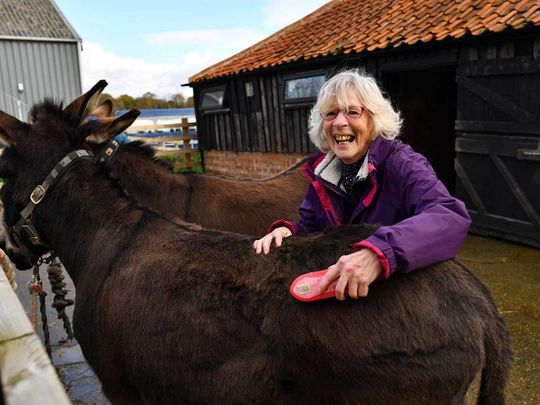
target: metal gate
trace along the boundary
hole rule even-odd
[[[540,247],[540,61],[532,57],[518,57],[510,59],[461,63],[457,71],[458,94],[456,154],[455,165],[457,179],[456,195],[466,202],[473,221],[472,231],[485,235],[498,237]]]

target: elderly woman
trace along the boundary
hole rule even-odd
[[[406,273],[454,257],[465,239],[470,223],[470,218],[463,203],[450,195],[424,156],[413,151],[411,147],[397,140],[401,124],[400,116],[383,96],[374,79],[356,71],[344,71],[329,79],[320,90],[317,101],[311,112],[309,127],[310,139],[320,151],[314,154],[304,169],[311,182],[300,208],[300,221],[295,223],[280,219],[271,225],[268,234],[253,243],[256,253],[269,253],[272,242],[279,248],[283,239],[293,234],[304,234],[323,230],[328,227],[354,223],[382,224],[371,236],[354,244],[354,252],[339,259],[336,264],[330,266],[319,286],[321,293],[337,278],[336,297],[342,301],[347,293],[352,299],[367,296],[369,285],[376,280],[389,278],[395,272]]]

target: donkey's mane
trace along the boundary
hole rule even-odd
[[[173,165],[169,162],[165,160],[156,157],[156,151],[154,147],[141,141],[137,140],[123,144],[126,149],[131,149],[140,153],[146,157],[152,160],[163,167],[172,171]]]
[[[66,116],[63,110],[63,102],[52,98],[45,98],[43,102],[34,105],[31,109],[29,113],[30,117],[35,121],[38,115],[43,114],[54,120],[65,120]]]

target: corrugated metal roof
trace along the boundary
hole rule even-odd
[[[254,70],[272,67],[290,62],[334,55],[369,52],[378,49],[391,48],[452,38],[456,39],[468,35],[476,36],[488,32],[498,32],[508,28],[519,29],[528,24],[540,26],[540,3],[536,0],[342,0],[333,0],[309,15],[277,32],[264,40],[231,57],[205,69],[189,78],[190,83],[202,81]]]
[[[73,28],[66,19],[56,5],[53,0],[0,0],[0,36],[8,37],[27,38],[63,39],[80,41],[80,38]]]

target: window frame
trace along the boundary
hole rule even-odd
[[[209,88],[201,89],[199,100],[199,104],[198,109],[203,112],[213,112],[222,111],[227,109],[226,104],[227,88],[226,84],[222,84],[222,85],[210,87]],[[205,94],[216,92],[223,91],[223,97],[222,104],[218,106],[206,106],[206,107],[202,105],[204,98]]]
[[[317,95],[312,96],[308,97],[302,97],[290,99],[286,98],[287,82],[293,80],[319,76],[323,76],[323,83],[327,80],[327,76],[326,71],[322,70],[317,70],[313,71],[306,71],[292,74],[284,75],[282,79],[282,89],[281,96],[285,107],[290,106],[292,107],[301,104],[312,104],[317,100]]]

